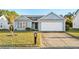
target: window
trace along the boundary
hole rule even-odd
[[[19,28],[19,22],[17,22],[18,24],[17,23],[17,28]]]
[[[20,28],[22,28],[22,22],[20,22],[19,26],[20,24]]]
[[[2,29],[2,22],[0,26]]]
[[[20,28],[25,28],[26,26],[26,22],[25,21],[22,21],[18,22],[18,23],[17,27]]]
[[[26,26],[26,22],[23,21],[22,24],[23,22],[23,28],[27,27]]]
[[[22,22],[18,22],[18,23],[17,27],[20,28],[22,28]]]

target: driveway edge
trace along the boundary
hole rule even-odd
[[[66,32],[65,33],[77,39],[79,39],[79,37],[74,36]]]

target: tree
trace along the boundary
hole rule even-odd
[[[4,15],[4,17],[5,15],[8,20],[10,25],[10,27],[9,28],[13,36],[13,23],[15,19],[18,15],[15,11],[4,10],[0,10],[0,16]]]
[[[72,28],[72,23],[73,17],[73,13],[70,12],[64,16],[66,20],[66,28],[69,28],[67,29]]]
[[[12,34],[13,36],[13,29],[14,31],[13,26],[14,19],[18,16],[15,11],[9,11],[11,12],[7,13],[7,17],[10,24],[10,27],[9,27]]]
[[[13,23],[14,19],[19,15],[14,11],[4,10],[0,10],[0,16],[3,15],[5,15],[7,18],[9,22],[9,23]]]

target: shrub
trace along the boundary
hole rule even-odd
[[[9,32],[9,30],[7,29],[0,29],[1,32]]]
[[[32,29],[28,27],[27,29],[26,27],[26,31],[32,31]]]
[[[26,27],[26,31],[39,31],[37,29],[33,29],[28,27],[27,29]]]
[[[69,27],[72,27],[72,21],[71,20],[67,20],[66,23],[66,25],[69,25]]]

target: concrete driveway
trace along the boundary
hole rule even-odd
[[[42,33],[42,48],[78,48],[79,46],[79,40],[65,33]]]

